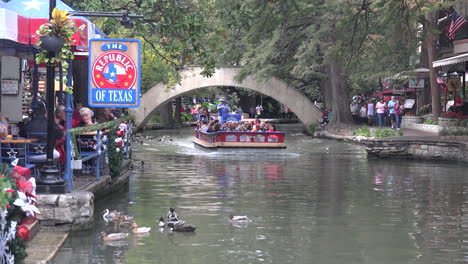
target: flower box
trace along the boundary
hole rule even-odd
[[[410,124],[408,123],[417,124],[422,124],[423,122],[423,117],[419,116],[408,116],[406,115],[402,117],[402,122],[405,123]]]
[[[458,119],[456,118],[443,117],[439,117],[438,119],[438,123],[440,126],[447,127],[452,127],[457,126],[458,122]]]

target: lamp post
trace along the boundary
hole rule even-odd
[[[55,106],[55,65],[52,63],[48,63],[46,69],[46,92],[47,114],[47,161],[41,170],[41,174],[38,180],[38,191],[41,191],[57,193],[61,193],[65,192],[65,186],[64,181],[60,174],[60,172],[57,168],[54,162],[53,155],[56,140],[54,131],[55,125],[55,116],[54,112]],[[56,0],[49,0],[49,19],[52,19],[52,12],[56,5]],[[47,56],[49,59],[56,56],[56,51],[48,51]]]

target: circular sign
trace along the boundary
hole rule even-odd
[[[132,89],[136,81],[137,72],[137,68],[132,58],[124,52],[112,50],[112,51],[104,52],[96,59],[92,66],[92,74],[93,82],[97,88],[114,89]]]

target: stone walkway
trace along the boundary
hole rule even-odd
[[[56,254],[68,236],[69,232],[55,232],[42,229],[28,242],[27,254],[28,254],[24,264],[46,264],[51,263]]]
[[[406,128],[403,128],[401,131],[403,132],[403,136],[395,136],[382,138],[381,140],[394,140],[415,141],[431,141],[450,142],[454,142],[467,143],[468,145],[468,141],[465,140],[460,138],[454,139],[447,139],[446,137],[440,136],[436,133],[419,130]]]

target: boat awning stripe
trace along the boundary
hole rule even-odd
[[[433,67],[435,68],[444,66],[449,65],[456,64],[468,61],[468,53],[464,53],[466,54],[463,54],[451,57],[436,61],[433,61]]]

